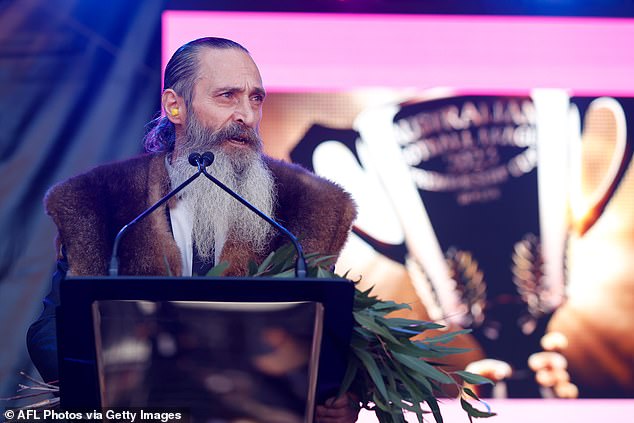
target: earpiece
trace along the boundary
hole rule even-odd
[[[179,110],[178,108],[175,108],[171,109],[171,114],[173,117],[177,117],[179,114]]]

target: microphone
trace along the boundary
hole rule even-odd
[[[121,239],[128,230],[155,210],[175,195],[201,175],[204,170],[204,166],[207,166],[213,162],[213,155],[205,156],[206,152],[202,157],[199,153],[191,153],[188,157],[188,162],[193,166],[197,167],[197,172],[173,190],[163,197],[157,202],[143,212],[130,222],[121,228],[114,240],[109,268],[109,274],[112,278],[118,276],[119,259],[118,256],[118,247]]]
[[[290,231],[254,206],[234,191],[229,188],[213,176],[208,173],[206,169],[214,160],[214,155],[210,152],[204,152],[201,158],[202,166],[201,170],[202,174],[223,190],[260,217],[266,221],[290,240],[297,253],[297,258],[295,268],[295,276],[298,278],[306,278],[306,269],[307,267],[305,257],[301,246],[297,239]],[[208,160],[209,164],[205,164]]]
[[[198,153],[191,153],[188,157],[188,161],[190,165],[197,167],[199,162],[201,159],[201,155]]]
[[[212,152],[204,152],[201,157],[203,168],[210,166],[213,162],[215,158]],[[205,171],[205,169],[203,169],[203,174]]]

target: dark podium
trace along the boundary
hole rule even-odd
[[[258,421],[311,421],[314,404],[336,395],[345,371],[353,319],[352,312],[354,285],[345,279],[283,278],[211,278],[88,277],[68,278],[61,283],[61,303],[57,316],[61,403],[63,409],[112,407],[181,408],[190,413],[193,421],[247,419]]]

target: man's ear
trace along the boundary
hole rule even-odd
[[[165,89],[162,95],[162,105],[164,113],[171,122],[176,125],[182,125],[184,122],[185,108],[183,99],[172,89]]]

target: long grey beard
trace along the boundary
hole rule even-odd
[[[196,246],[200,259],[209,263],[213,257],[217,263],[227,238],[231,238],[258,254],[264,253],[272,235],[272,229],[269,224],[203,176],[200,177],[183,190],[181,199],[193,221],[192,239]],[[230,157],[218,146],[208,147],[203,151],[211,151],[215,156],[215,160],[208,170],[215,177],[266,214],[271,215],[275,207],[276,195],[273,176],[263,161],[260,153],[253,151],[253,157]],[[188,156],[182,154],[167,167],[172,187],[176,187],[196,171],[188,162]]]

